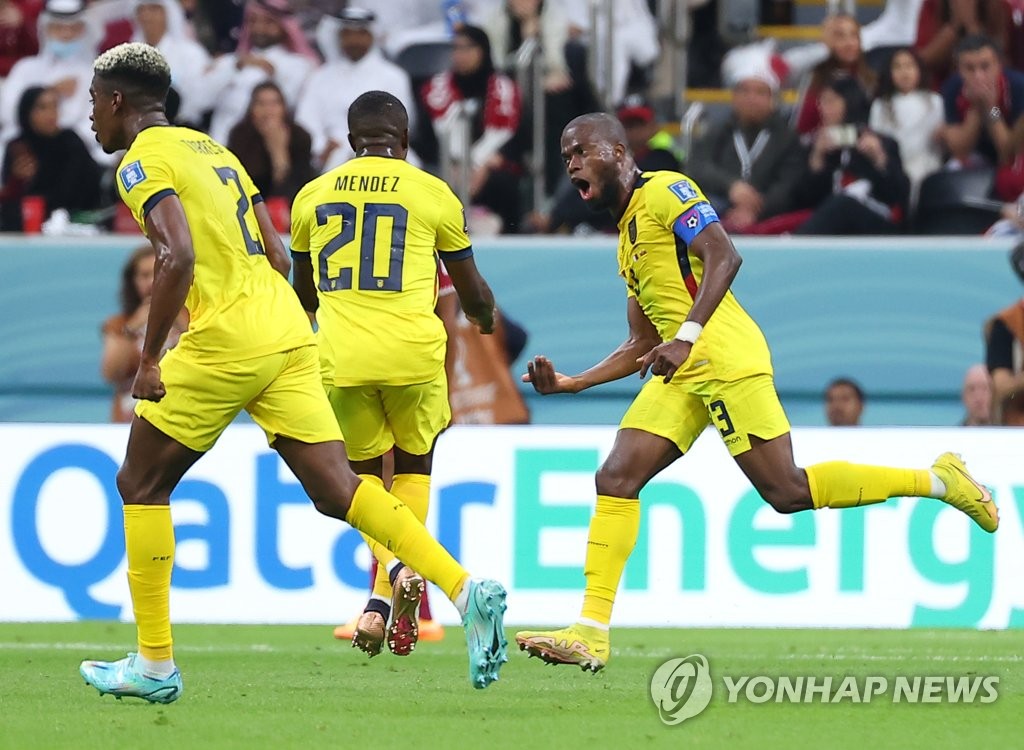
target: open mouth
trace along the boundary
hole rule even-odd
[[[585,201],[590,200],[593,196],[593,189],[590,183],[586,180],[579,178],[572,178],[571,182],[577,189],[581,197]]]

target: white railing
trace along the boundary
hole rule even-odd
[[[691,32],[691,23],[689,5],[685,0],[665,0],[658,5],[657,19],[661,37],[664,41],[670,60],[670,89],[672,93],[673,117],[682,117],[686,104],[685,95],[688,72],[687,50]]]
[[[471,153],[472,143],[472,119],[476,112],[477,104],[475,100],[466,100],[454,104],[445,127],[438,130],[439,157],[442,177],[452,188],[467,209],[470,204],[470,186],[472,171]]]
[[[532,206],[535,211],[541,212],[545,198],[546,134],[546,105],[544,83],[544,70],[541,46],[538,37],[531,37],[522,44],[516,54],[514,64],[517,77],[517,83],[524,103],[529,100],[532,119],[532,138],[531,151],[526,163],[532,186]]]
[[[617,103],[612,101],[614,67],[613,62],[613,47],[615,30],[613,0],[590,0],[590,41],[588,51],[588,73],[599,102],[606,111]]]

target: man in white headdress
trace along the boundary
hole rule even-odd
[[[107,164],[111,159],[103,155],[91,131],[89,116],[90,110],[89,86],[92,78],[92,65],[101,32],[87,17],[83,0],[49,0],[38,21],[40,54],[18,60],[0,89],[0,138],[5,142],[16,136],[18,128],[17,119],[18,105],[26,89],[38,86],[55,88],[59,96],[59,123],[61,127],[75,130],[94,153]]]
[[[725,122],[711,126],[706,134],[692,146],[686,173],[700,184],[727,226],[734,231],[744,231],[757,222],[793,209],[791,195],[805,168],[806,161],[797,135],[777,109],[779,78],[770,65],[772,47],[767,42],[734,49],[728,54],[722,64],[723,79],[732,90],[732,113]]]
[[[310,133],[315,164],[326,171],[345,162],[354,155],[348,143],[347,113],[352,102],[360,95],[372,90],[387,91],[399,99],[408,111],[410,132],[414,131],[416,104],[408,75],[400,68],[386,59],[375,42],[374,27],[376,18],[374,13],[365,9],[348,7],[336,17],[324,16],[317,30],[317,40],[327,62],[310,77],[296,113],[296,121]]]
[[[241,35],[236,52],[218,59],[204,81],[203,90],[206,95],[205,107],[214,110],[209,131],[214,140],[226,142],[231,128],[243,118],[249,106],[252,90],[260,83],[270,80],[278,84],[291,108],[295,107],[308,78],[318,63],[317,57],[286,0],[250,0],[246,5]],[[328,88],[321,95],[333,93]]]
[[[177,118],[178,122],[197,123],[201,120],[204,97],[205,75],[210,65],[210,57],[204,47],[196,41],[179,0],[133,0],[133,23],[135,30],[133,41],[144,42],[158,49],[170,65],[172,77],[172,86],[181,98]]]

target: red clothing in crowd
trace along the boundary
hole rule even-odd
[[[15,63],[22,58],[36,55],[39,50],[37,31],[37,19],[43,7],[43,0],[10,0],[11,10],[0,11],[0,77],[6,77]]]

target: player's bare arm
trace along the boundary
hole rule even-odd
[[[295,252],[293,256],[293,286],[303,308],[312,318],[315,314],[319,306],[319,302],[314,277],[314,273],[310,254]]]
[[[274,226],[268,210],[264,202],[260,201],[253,204],[253,208],[264,243],[266,255],[272,267],[287,279],[291,269],[291,262],[279,234]]]
[[[702,281],[687,319],[704,327],[729,289],[743,261],[720,223],[716,222],[709,225],[696,236],[690,247],[694,254],[703,261],[704,267]],[[675,338],[667,342],[660,343],[643,356],[640,370],[641,378],[650,370],[654,376],[665,376],[665,382],[670,382],[675,373],[689,356],[693,343],[679,338]]]
[[[486,281],[480,274],[471,256],[462,260],[445,260],[445,267],[457,292],[461,306],[468,319],[475,324],[482,334],[492,334],[494,329],[495,307],[494,296]]]
[[[633,296],[627,299],[627,319],[629,327],[629,337],[614,351],[594,366],[575,376],[567,376],[556,371],[552,363],[547,357],[539,356],[527,363],[528,372],[522,376],[522,381],[532,383],[537,392],[545,395],[555,393],[577,393],[590,387],[622,378],[638,371],[640,358],[661,340],[655,328]]]
[[[141,360],[133,385],[132,394],[137,399],[159,401],[167,393],[160,379],[159,360],[169,333],[185,302],[192,281],[195,259],[191,234],[183,207],[177,195],[171,195],[159,201],[146,217],[146,231],[156,254],[150,309]]]

